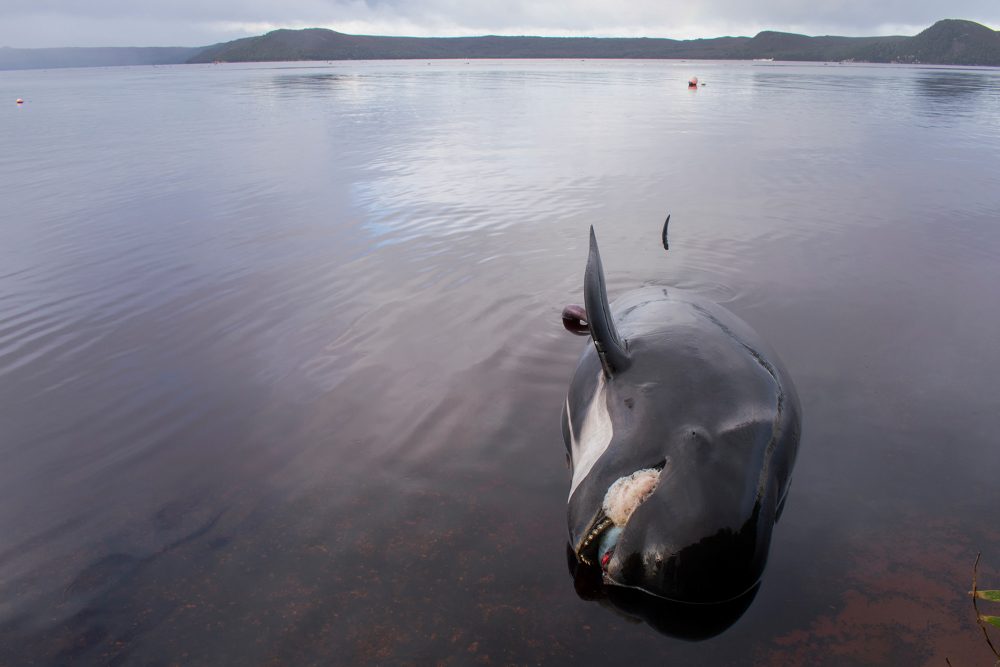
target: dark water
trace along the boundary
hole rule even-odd
[[[1000,587],[1000,70],[634,62],[471,62],[339,64],[320,67],[209,66],[0,73],[0,664],[558,664],[787,665],[990,664],[967,597],[973,559],[983,551],[982,581]],[[698,643],[676,640],[575,593],[565,555],[567,484],[559,412],[583,341],[561,330],[560,309],[581,300],[587,228],[598,228],[611,295],[648,283],[681,286],[718,300],[753,325],[781,355],[803,399],[805,433],[792,487],[759,595],[741,620],[717,638]],[[670,256],[658,247],[658,225],[673,213]],[[695,73],[708,85],[689,92],[684,81]]]

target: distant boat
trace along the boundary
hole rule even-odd
[[[773,62],[775,58],[756,58],[752,60],[754,61],[752,62]]]

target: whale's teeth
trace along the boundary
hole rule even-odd
[[[591,543],[605,531],[613,522],[608,518],[603,518],[590,532],[582,543],[578,552],[578,556],[581,561],[588,565],[595,565],[592,561],[586,557],[585,553]]]

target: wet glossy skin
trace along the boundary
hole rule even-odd
[[[718,604],[691,604],[673,601],[647,594],[639,589],[605,585],[599,568],[589,567],[580,563],[572,549],[567,546],[567,564],[573,580],[576,593],[581,599],[595,602],[619,615],[634,621],[642,621],[662,635],[693,641],[708,639],[722,633],[740,619],[753,602],[761,586],[755,586],[739,597],[727,602]]]
[[[787,489],[799,439],[800,409],[795,390],[774,354],[746,323],[716,304],[678,290],[649,287],[625,295],[609,308],[624,353],[610,375],[603,368],[597,349],[615,344],[601,339],[601,322],[590,322],[596,344],[586,346],[571,385],[564,413],[564,432],[575,479],[567,510],[571,545],[580,562],[594,564],[604,560],[604,583],[635,588],[672,600],[705,603],[723,602],[739,596],[758,583],[766,562],[772,529]],[[664,467],[657,489],[632,515],[609,556],[598,552],[594,531],[606,522],[601,506],[610,484],[638,469]],[[588,414],[605,413],[610,422],[611,440],[585,442]],[[598,308],[590,297],[587,310],[599,321]]]

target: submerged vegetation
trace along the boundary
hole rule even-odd
[[[1000,629],[1000,616],[984,614],[979,610],[979,600],[1000,603],[1000,590],[978,590],[978,567],[981,554],[977,554],[973,570],[973,581],[971,595],[978,624],[983,633],[986,642],[1000,664],[1000,653],[991,639],[989,632],[989,625]]]

